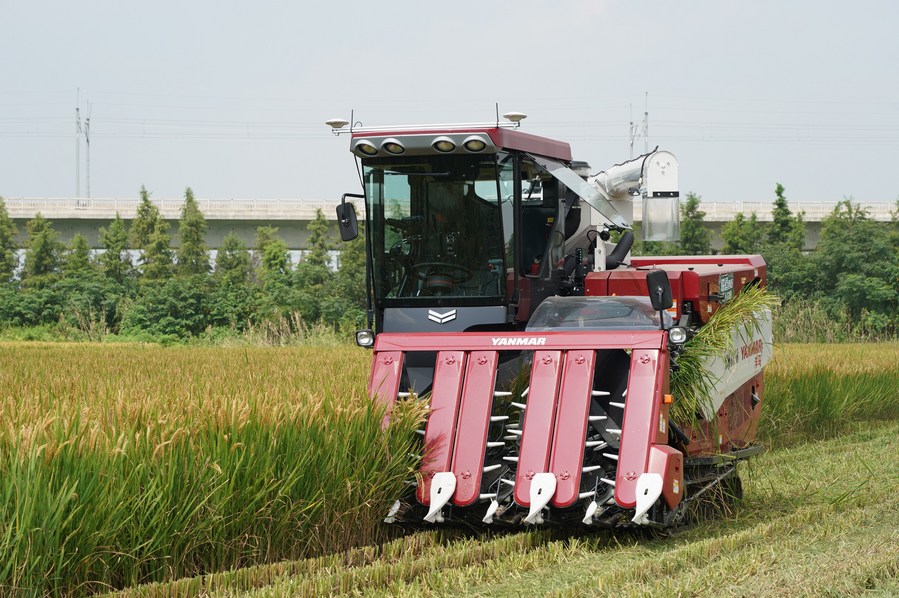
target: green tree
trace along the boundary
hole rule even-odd
[[[290,270],[290,260],[286,243],[278,234],[278,228],[269,226],[257,227],[256,248],[260,277],[268,275],[287,275]]]
[[[62,272],[65,277],[72,278],[81,278],[91,274],[94,270],[93,264],[91,260],[90,247],[86,237],[80,233],[76,233],[73,238],[66,252],[62,261]]]
[[[13,221],[9,216],[4,199],[0,196],[0,283],[8,282],[12,277],[18,265],[16,237],[18,231]]]
[[[364,230],[360,230],[360,235],[352,241],[342,243],[339,258],[339,265],[336,275],[330,277],[326,286],[321,306],[322,315],[326,320],[338,323],[348,327],[359,327],[365,320],[366,297],[365,264],[365,251]]]
[[[878,328],[899,327],[899,250],[890,229],[893,223],[875,222],[866,210],[852,203],[851,198],[839,203],[832,214],[824,219],[815,259],[818,292],[823,304],[836,319],[844,309],[848,312],[849,322],[855,324],[863,322]]]
[[[106,277],[118,283],[123,283],[130,273],[132,266],[131,257],[128,251],[128,235],[123,221],[117,211],[115,219],[111,223],[108,229],[101,227],[99,231],[99,239],[104,252],[99,255],[98,260],[101,270]]]
[[[140,202],[137,209],[136,216],[131,224],[130,231],[130,237],[132,248],[143,250],[149,245],[151,236],[157,227],[157,222],[161,219],[159,208],[150,201],[150,193],[141,185],[140,194]]]
[[[288,316],[299,308],[298,300],[291,281],[291,264],[286,243],[279,235],[276,227],[265,226],[257,228],[256,251],[258,259],[257,276],[260,288],[259,316],[264,319],[269,319]]]
[[[748,220],[743,213],[737,213],[732,220],[723,225],[721,235],[724,242],[722,253],[727,254],[752,254],[760,251],[763,236],[763,232],[756,213],[752,212]]]
[[[205,241],[205,236],[207,229],[207,223],[198,206],[192,190],[188,187],[185,192],[185,200],[182,207],[179,228],[180,245],[177,252],[177,268],[179,273],[183,275],[206,274],[210,268],[208,250]]]
[[[158,280],[155,284],[145,285],[140,295],[126,310],[122,319],[122,332],[126,334],[150,334],[155,336],[185,338],[202,333],[209,324],[209,311],[208,307],[211,279],[207,276],[195,276],[191,277],[176,277],[165,280]]]
[[[804,224],[801,213],[794,217],[788,206],[785,196],[785,188],[781,183],[777,183],[775,190],[776,197],[772,210],[772,221],[768,227],[768,245],[786,244],[795,247],[799,250],[803,250],[804,240]]]
[[[251,267],[250,255],[246,244],[231,230],[224,238],[221,246],[218,250],[216,259],[215,272],[216,277],[232,282],[246,282],[249,278]]]
[[[303,261],[313,266],[328,268],[331,262],[329,252],[332,248],[331,244],[328,239],[328,234],[329,224],[320,208],[316,210],[316,217],[306,226],[309,232],[309,236],[307,240],[307,246],[308,250],[303,257]]]
[[[686,255],[707,255],[711,253],[711,234],[704,222],[705,213],[699,209],[701,198],[692,192],[687,194],[686,202],[681,205],[680,242],[680,250]]]
[[[330,265],[331,261],[329,252],[331,245],[327,237],[328,224],[321,209],[317,209],[316,218],[307,225],[309,236],[307,240],[307,251],[294,273],[294,287],[296,291],[297,308],[306,321],[317,321],[324,317],[335,324],[339,316],[339,311],[343,305],[342,298],[335,297],[329,284],[334,278]],[[328,310],[333,313],[327,315]]]
[[[791,228],[787,243],[792,247],[799,251],[804,250],[805,246],[806,228],[804,220],[805,211],[801,211],[797,212],[791,224]]]
[[[53,228],[51,223],[39,213],[25,225],[28,237],[25,243],[26,253],[22,278],[23,282],[31,286],[42,286],[51,281],[53,277],[58,271],[64,246],[58,239],[58,234]]]
[[[773,244],[782,243],[787,241],[791,229],[792,213],[789,208],[784,194],[785,190],[784,186],[778,182],[775,189],[776,198],[773,204],[772,211],[772,222],[768,228],[768,243]]]
[[[141,259],[143,279],[150,281],[166,279],[173,274],[173,253],[170,246],[169,224],[164,220],[158,219],[145,247]]]

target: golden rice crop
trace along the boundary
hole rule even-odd
[[[0,594],[81,593],[329,551],[377,540],[383,533],[378,521],[413,473],[413,432],[422,412],[412,405],[394,410],[393,427],[382,430],[383,411],[365,396],[369,354],[357,349],[171,348],[136,346],[0,344],[0,532]]]
[[[419,405],[404,405],[394,411],[393,423],[386,431],[381,428],[382,411],[365,396],[371,353],[352,347],[175,347],[0,343],[0,556],[0,594],[80,594],[325,553],[375,543],[386,534],[379,521],[415,470],[415,429],[422,415]],[[847,421],[899,416],[899,343],[868,345],[791,345],[776,348],[775,361],[767,368],[763,436],[776,440],[794,434],[814,436],[836,431]]]
[[[776,347],[775,358],[766,369],[765,402],[760,433],[764,438],[781,442],[807,438],[820,438],[836,433],[858,421],[899,419],[899,342],[888,343],[784,345]]]

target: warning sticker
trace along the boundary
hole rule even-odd
[[[733,273],[727,273],[719,275],[719,292],[720,302],[723,303],[733,298],[734,290],[734,277]]]

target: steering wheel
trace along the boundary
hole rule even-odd
[[[473,277],[473,272],[469,269],[456,264],[441,262],[420,262],[411,267],[412,275],[418,280],[433,294],[442,294],[452,292],[455,285],[466,281]]]

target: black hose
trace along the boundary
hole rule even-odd
[[[630,250],[634,241],[634,234],[630,231],[625,231],[611,253],[606,256],[606,270],[613,270],[620,266]]]

